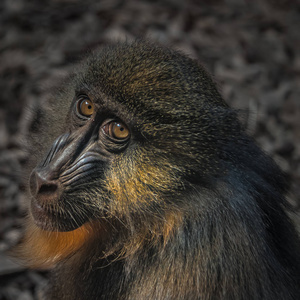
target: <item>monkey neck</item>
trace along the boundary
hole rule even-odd
[[[103,253],[103,257],[116,256],[119,258],[123,258],[134,255],[143,245],[149,241],[153,244],[161,243],[165,245],[180,225],[182,221],[182,217],[177,213],[168,212],[163,220],[156,223],[149,231],[149,224],[141,224],[132,236],[124,233],[120,227],[114,223],[115,229],[107,228],[104,222],[89,222],[77,229],[69,232],[46,231],[38,227],[30,220],[27,224],[24,241],[16,250],[16,256],[23,258],[23,263],[30,268],[51,268],[61,261],[77,253],[82,249],[83,254],[89,246],[95,247],[100,244],[102,248],[99,252]],[[108,239],[107,232],[111,232]],[[103,244],[107,244],[104,250]],[[99,256],[94,259],[99,260]]]
[[[107,252],[105,258],[99,258],[103,253],[101,244],[96,240],[88,244],[75,254],[57,266],[56,273],[58,277],[53,279],[51,286],[57,289],[54,293],[53,299],[62,299],[62,295],[65,295],[66,286],[61,287],[61,281],[71,276],[70,280],[63,282],[71,285],[67,290],[71,295],[64,299],[75,299],[78,292],[84,290],[86,286],[94,286],[87,298],[81,299],[96,299],[101,295],[103,299],[194,299],[193,294],[211,288],[215,290],[221,300],[221,287],[232,288],[240,281],[244,282],[254,274],[254,266],[259,269],[260,265],[251,262],[251,253],[254,249],[252,242],[245,251],[243,244],[248,236],[235,235],[234,226],[228,230],[224,229],[222,235],[232,234],[231,238],[236,240],[236,252],[231,264],[225,267],[219,279],[215,274],[223,263],[223,257],[229,257],[231,249],[220,234],[218,237],[213,228],[204,228],[200,224],[207,224],[209,220],[213,221],[218,215],[211,214],[205,217],[198,214],[198,218],[184,219],[181,226],[174,226],[165,233],[166,241],[163,235],[155,233],[156,238],[150,239],[144,228],[128,241],[128,245],[110,254]],[[243,254],[249,247],[249,261],[245,262],[248,272],[241,273],[239,262]],[[228,279],[227,274],[232,269],[234,276]],[[234,299],[243,299],[238,296]],[[147,238],[141,238],[146,234]],[[258,281],[253,283],[259,285]]]

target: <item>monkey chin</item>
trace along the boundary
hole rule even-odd
[[[30,211],[33,220],[36,225],[43,230],[47,231],[58,232],[67,232],[75,230],[79,228],[89,221],[82,218],[77,218],[79,221],[75,221],[76,216],[69,216],[69,219],[62,209],[57,206],[59,205],[41,205],[41,199],[37,199],[32,196],[31,203],[31,207]],[[54,203],[53,199],[49,199],[43,199],[43,204],[47,200],[48,203]],[[56,199],[56,204],[60,199]]]

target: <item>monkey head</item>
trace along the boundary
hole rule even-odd
[[[92,54],[77,70],[53,108],[63,124],[60,133],[32,173],[30,179],[31,211],[34,222],[44,230],[57,231],[71,231],[94,219],[117,217],[121,219],[133,215],[146,218],[148,214],[158,213],[158,217],[164,217],[164,211],[168,201],[175,201],[176,195],[186,188],[187,179],[211,176],[219,172],[218,157],[218,143],[226,137],[226,120],[234,119],[204,69],[192,60],[174,52],[145,43],[137,44],[105,48]],[[218,110],[218,120],[214,115]],[[68,111],[62,110],[68,105]],[[181,203],[175,203],[179,208]]]
[[[222,179],[244,159],[241,147],[248,147],[250,141],[244,134],[235,112],[228,107],[222,99],[213,81],[202,66],[193,60],[175,51],[138,41],[134,43],[107,47],[94,52],[80,64],[53,101],[51,119],[43,122],[50,124],[40,136],[43,144],[49,147],[32,172],[30,178],[30,222],[34,233],[38,232],[49,240],[52,232],[55,240],[60,236],[66,242],[70,232],[72,243],[78,239],[82,245],[90,231],[97,232],[105,231],[112,240],[114,230],[122,233],[127,241],[142,236],[146,239],[158,238],[166,242],[174,229],[189,215],[215,205],[214,196],[206,197],[205,191],[213,192],[224,186]],[[202,193],[202,197],[186,197],[193,193]],[[43,238],[38,234],[31,244]],[[82,238],[72,237],[77,231]],[[49,136],[56,137],[49,144]],[[260,158],[253,151],[258,162]],[[221,193],[227,193],[224,187]]]

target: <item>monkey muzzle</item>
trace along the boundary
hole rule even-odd
[[[81,135],[75,137],[68,134],[61,136],[55,141],[50,150],[42,161],[32,172],[30,178],[31,208],[31,214],[36,224],[44,230],[57,231],[68,231],[73,230],[81,226],[91,218],[91,214],[86,207],[83,210],[79,193],[74,193],[75,188],[79,186],[84,187],[88,177],[93,178],[93,174],[98,170],[101,165],[99,158],[95,156],[95,152],[86,150],[88,148],[93,148],[87,139],[83,139]]]

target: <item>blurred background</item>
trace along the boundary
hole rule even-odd
[[[30,134],[33,114],[32,108],[46,106],[54,89],[73,68],[74,64],[89,50],[106,44],[143,37],[171,46],[199,60],[213,75],[225,100],[233,107],[246,112],[243,117],[247,130],[257,141],[265,151],[273,157],[291,180],[291,190],[287,199],[297,209],[300,202],[300,2],[296,0],[223,0],[197,1],[163,0],[104,0],[100,1],[86,0],[0,0],[0,299],[25,300],[36,299],[37,287],[47,281],[47,272],[27,270],[9,261],[5,252],[18,243],[23,234],[22,224],[24,219],[26,204],[26,182],[23,170],[30,154],[25,151],[26,141]],[[292,215],[299,227],[299,215]]]

